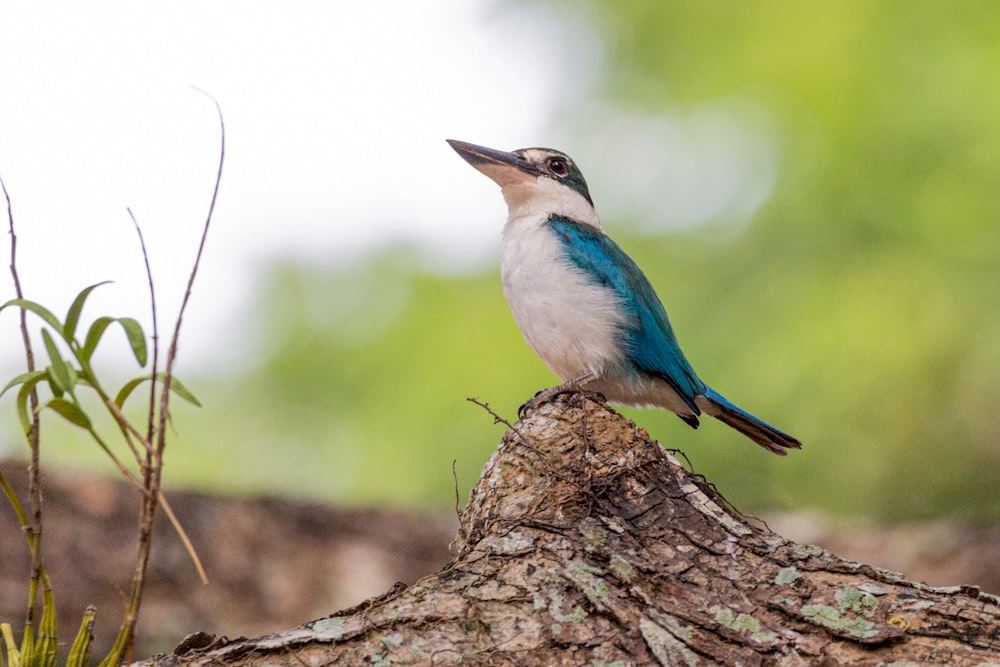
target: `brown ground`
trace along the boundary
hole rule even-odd
[[[289,628],[331,613],[389,589],[397,581],[410,583],[441,568],[449,559],[448,543],[453,539],[457,520],[453,513],[421,514],[372,509],[345,509],[272,498],[246,499],[167,491],[172,504],[195,545],[209,574],[210,584],[204,587],[167,521],[158,519],[149,581],[141,616],[137,657],[172,649],[186,634],[199,630],[232,637],[257,635]],[[120,622],[123,597],[132,567],[137,506],[136,492],[107,479],[50,473],[45,476],[45,554],[59,609],[60,636],[69,643],[86,604],[97,605],[99,645],[95,654],[103,655]],[[1000,527],[976,527],[944,522],[887,526],[833,523],[814,516],[785,515],[768,518],[771,529],[793,540],[821,545],[840,556],[905,573],[908,578],[935,585],[974,584],[988,592],[1000,593]],[[5,505],[0,511],[0,620],[19,626],[24,614],[30,560],[13,512]],[[4,464],[4,473],[23,497],[26,479],[21,465]]]

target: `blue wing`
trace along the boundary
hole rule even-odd
[[[594,281],[615,291],[629,315],[621,337],[630,359],[640,371],[661,377],[669,383],[696,415],[702,413],[695,403],[695,396],[704,393],[705,385],[696,375],[680,349],[664,308],[648,280],[631,258],[609,237],[593,227],[554,215],[548,219],[548,224],[563,244],[567,257],[573,264],[587,273]]]

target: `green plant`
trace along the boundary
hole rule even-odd
[[[220,160],[213,193],[193,266],[161,371],[155,290],[145,244],[139,224],[128,210],[138,235],[150,290],[153,332],[150,344],[140,323],[134,317],[96,317],[80,338],[82,312],[90,294],[105,282],[87,286],[76,296],[62,320],[42,304],[24,298],[16,268],[16,238],[10,197],[0,178],[7,206],[11,247],[11,269],[17,296],[0,306],[0,311],[18,309],[28,369],[5,384],[0,395],[16,388],[16,411],[30,450],[29,483],[29,512],[0,472],[0,484],[23,529],[32,560],[27,609],[22,639],[18,648],[10,623],[0,624],[0,667],[51,667],[57,662],[57,635],[54,594],[45,570],[42,552],[42,510],[39,471],[41,445],[40,416],[48,409],[87,433],[131,485],[140,492],[141,511],[137,536],[138,550],[126,602],[126,612],[113,647],[100,666],[113,667],[130,658],[141,603],[156,511],[161,507],[185,545],[202,579],[207,580],[195,551],[160,489],[172,394],[198,406],[198,399],[175,377],[173,372],[183,315],[194,285],[218,193],[225,153],[225,131],[221,110],[216,102],[221,132]],[[113,324],[122,328],[136,362],[148,372],[123,384],[115,393],[106,388],[93,364],[94,353]],[[70,667],[83,667],[89,664],[95,611],[88,607],[66,661]],[[113,420],[126,454],[98,430],[80,396],[94,394]],[[145,429],[136,425],[123,412],[124,405],[139,387],[148,383],[149,390]],[[28,313],[40,319],[46,363],[37,369],[28,324]],[[40,623],[36,622],[39,588],[42,594]]]

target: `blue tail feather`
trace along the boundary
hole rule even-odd
[[[725,397],[707,386],[704,392],[695,399],[699,408],[703,411],[742,433],[761,446],[778,455],[785,455],[788,448],[797,449],[801,448],[801,443],[795,438],[774,427],[739,407]]]

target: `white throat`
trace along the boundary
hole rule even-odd
[[[509,222],[529,218],[538,218],[547,219],[552,213],[601,229],[601,224],[594,208],[584,197],[574,190],[550,178],[543,176],[534,179],[507,184],[502,187],[502,192],[509,211]]]

